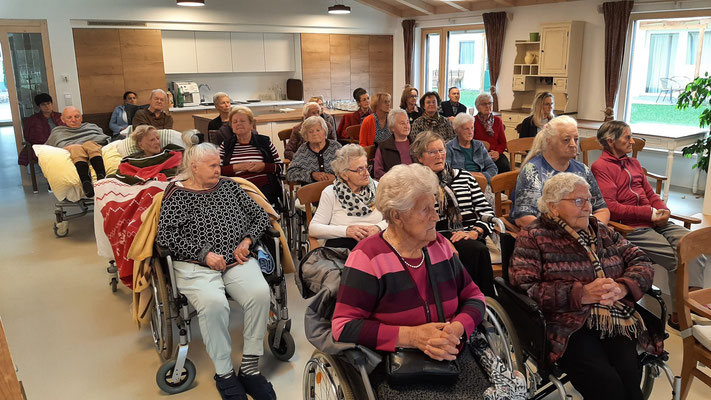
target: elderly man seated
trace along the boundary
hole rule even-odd
[[[132,122],[133,129],[140,125],[149,125],[153,126],[157,129],[172,129],[173,125],[173,118],[165,113],[168,104],[166,92],[161,89],[154,89],[151,93],[149,100],[149,108],[138,110],[133,117]]]
[[[98,179],[102,179],[106,176],[103,160],[101,156],[101,146],[108,143],[109,137],[105,135],[100,127],[92,123],[82,122],[82,114],[78,109],[72,106],[67,106],[62,113],[61,120],[67,126],[55,126],[45,144],[66,149],[70,152],[70,157],[78,173],[85,195],[90,198],[94,196],[94,192],[89,169],[89,162],[93,168]]]
[[[670,211],[667,206],[654,191],[649,183],[637,158],[628,157],[627,153],[631,152],[634,141],[629,125],[621,121],[607,121],[597,131],[597,139],[604,149],[600,158],[593,164],[591,168],[610,211],[610,219],[634,227],[634,231],[627,234],[626,238],[644,251],[655,263],[660,265],[668,271],[670,294],[673,300],[671,304],[676,304],[676,248],[679,240],[690,231],[669,221]],[[707,257],[703,256],[689,264],[689,283],[691,290],[703,287],[705,261]],[[675,311],[669,322],[672,327],[679,328]]]

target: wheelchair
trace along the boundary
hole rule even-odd
[[[189,345],[192,337],[190,328],[193,317],[197,315],[190,305],[187,299],[177,288],[172,258],[169,251],[156,245],[156,256],[152,261],[153,268],[150,274],[153,303],[150,313],[150,323],[154,345],[163,363],[156,373],[156,382],[160,389],[169,394],[180,393],[190,388],[196,376],[196,369],[191,360],[187,358]],[[295,354],[295,342],[290,332],[291,326],[287,305],[287,287],[281,263],[279,232],[270,227],[262,238],[262,242],[275,260],[275,270],[270,274],[263,274],[270,288],[270,310],[267,330],[268,334],[267,342],[270,351],[278,360],[287,361]],[[178,329],[177,348],[174,344],[174,327]]]
[[[305,329],[307,338],[316,348],[305,365],[302,381],[303,400],[346,400],[377,399],[368,374],[383,360],[381,354],[363,346],[350,343],[335,342],[331,332],[331,318],[335,305],[340,276],[350,250],[320,247],[310,251],[300,263],[296,273],[297,286],[305,299],[311,298],[305,313]],[[485,337],[489,346],[502,361],[509,371],[513,371],[514,365],[510,357],[506,358],[506,351],[510,346],[504,332],[496,321],[494,312],[487,307],[486,317],[477,328]],[[319,257],[327,260],[308,270],[310,257]]]
[[[510,285],[508,271],[509,262],[514,248],[515,240],[510,234],[501,234],[502,258],[502,276],[495,278],[495,289],[498,296],[494,299],[486,298],[487,305],[507,339],[508,349],[504,349],[515,369],[523,372],[526,378],[529,399],[541,399],[558,390],[562,399],[573,399],[564,386],[569,380],[558,366],[550,362],[548,358],[550,350],[546,333],[546,321],[542,312],[537,303],[525,294]],[[655,380],[663,371],[671,385],[673,398],[679,399],[681,381],[666,363],[670,357],[665,350],[660,356],[643,352],[639,356],[643,369],[641,386],[644,398],[648,399],[652,391]],[[636,311],[641,315],[648,330],[662,335],[665,340],[669,335],[665,331],[667,311],[659,289],[653,286],[648,292],[636,305]]]

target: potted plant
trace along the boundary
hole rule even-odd
[[[690,106],[696,109],[702,109],[699,119],[699,126],[703,128],[711,125],[711,78],[707,71],[704,77],[699,77],[687,84],[685,88],[679,95],[677,103],[677,109],[684,110]],[[711,137],[700,139],[695,143],[682,149],[683,155],[690,159],[694,154],[698,154],[698,161],[692,168],[698,168],[708,173],[709,161],[711,150]]]

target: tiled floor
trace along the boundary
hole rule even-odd
[[[0,203],[2,207],[2,228],[0,232],[0,312],[14,359],[29,399],[158,399],[167,397],[155,385],[155,374],[160,364],[147,329],[138,330],[131,320],[130,311],[131,293],[122,286],[117,293],[111,293],[105,271],[106,261],[97,256],[91,215],[69,223],[69,237],[56,239],[52,230],[55,197],[47,191],[46,181],[40,178],[40,194],[33,195],[26,170],[17,166],[11,128],[0,128]],[[268,353],[261,362],[262,371],[273,382],[280,399],[301,399],[301,380],[303,368],[313,349],[303,335],[303,316],[306,302],[299,295],[292,276],[288,276],[289,307],[293,321],[292,330],[297,346],[297,352],[290,362],[279,362]],[[218,398],[212,378],[213,368],[200,339],[199,330],[196,325],[193,330],[194,341],[189,355],[198,368],[196,387],[171,399]],[[671,356],[670,365],[678,374],[681,362],[681,340],[677,333],[673,333],[665,345]],[[231,330],[234,343],[234,360],[238,362],[241,349],[240,314],[234,311]],[[689,206],[689,214],[700,211],[700,202],[688,194],[686,199],[675,193],[672,197],[674,205]],[[711,389],[695,381],[689,399],[711,399]],[[670,386],[659,378],[652,399],[670,399]]]

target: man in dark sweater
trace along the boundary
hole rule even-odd
[[[467,113],[467,107],[463,104],[459,103],[460,95],[460,90],[456,87],[451,87],[448,91],[448,96],[450,100],[441,103],[439,113],[444,116],[449,118],[451,122],[455,116],[460,113]]]
[[[153,126],[157,129],[172,129],[173,125],[173,117],[165,113],[165,109],[167,108],[167,94],[161,89],[154,89],[151,93],[149,101],[149,105],[148,109],[141,109],[136,112],[132,120],[132,125],[134,129],[140,125],[149,125]]]

